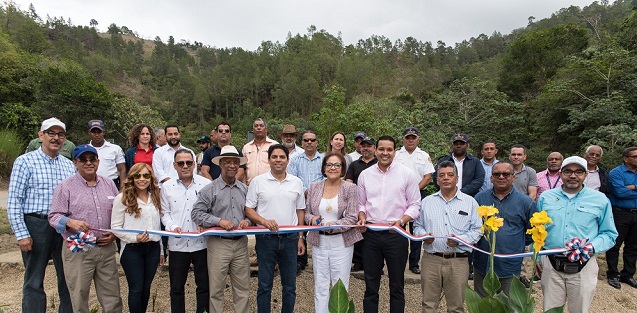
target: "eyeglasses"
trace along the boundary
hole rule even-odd
[[[512,176],[513,174],[509,172],[493,172],[492,175],[493,177],[497,178],[501,177],[508,178]]]
[[[49,130],[43,132],[48,135],[48,136],[53,138],[53,137],[57,136],[59,138],[65,138],[66,136],[65,132],[57,132]]]
[[[576,171],[570,170],[562,170],[561,173],[567,176],[572,176],[570,175],[574,174],[577,176],[581,176],[588,172],[584,170],[574,170]]]
[[[637,159],[637,155],[629,155],[625,157],[630,158]]]
[[[318,140],[315,138],[304,138],[303,141],[306,142],[315,142]]]
[[[229,129],[218,129],[217,132],[220,133],[229,133],[232,131]]]
[[[139,174],[141,173],[137,173],[133,175],[133,178],[136,179],[140,179],[142,177],[145,179],[149,179],[151,178],[151,174],[149,173]]]
[[[340,163],[327,163],[326,162],[325,167],[330,168],[337,168],[335,169],[341,168],[342,164]]]
[[[98,160],[98,158],[77,158],[78,161],[82,163],[88,163],[88,162],[92,163],[96,163]]]
[[[192,161],[176,161],[178,162],[174,162],[176,163],[178,167],[184,167],[185,164],[187,166],[185,167],[190,167],[195,163]]]

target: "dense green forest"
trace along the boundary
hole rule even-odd
[[[346,46],[341,38],[311,25],[305,34],[289,34],[285,42],[263,41],[255,52],[237,48],[217,48],[195,41],[156,38],[152,41],[142,40],[129,27],[110,24],[105,33],[97,30],[109,22],[87,19],[89,26],[76,25],[63,17],[41,16],[32,5],[26,9],[9,2],[0,7],[0,122],[6,128],[15,130],[25,142],[35,136],[39,123],[45,115],[60,116],[68,125],[69,138],[76,142],[87,142],[86,121],[95,118],[104,119],[111,138],[124,147],[128,146],[125,139],[130,126],[143,121],[159,127],[171,122],[181,126],[185,145],[193,145],[197,135],[207,134],[216,123],[226,119],[234,126],[233,144],[241,146],[254,118],[264,116],[275,139],[283,124],[292,123],[302,129],[314,129],[324,144],[328,135],[337,129],[349,134],[362,130],[375,137],[384,134],[399,136],[405,126],[417,126],[421,131],[421,147],[437,158],[450,150],[449,136],[457,131],[470,134],[476,155],[483,140],[494,140],[500,148],[500,159],[512,144],[521,143],[529,148],[529,163],[542,170],[547,152],[560,151],[567,155],[580,153],[585,145],[594,143],[606,148],[604,164],[615,166],[619,161],[618,153],[625,147],[637,144],[637,12],[635,3],[624,1],[601,1],[582,8],[573,6],[559,10],[549,18],[538,20],[529,16],[528,25],[509,33],[479,34],[453,46],[441,41],[434,43],[411,37],[393,40],[378,34]]]

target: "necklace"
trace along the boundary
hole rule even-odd
[[[326,208],[326,210],[328,213],[332,213],[333,209],[331,205],[331,200],[335,199],[333,198],[329,199],[326,199],[327,204],[328,204]]]

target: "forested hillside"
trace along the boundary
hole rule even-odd
[[[88,26],[78,25],[62,17],[51,17],[31,6],[27,9],[9,3],[0,8],[0,120],[4,127],[16,130],[25,141],[33,137],[43,116],[60,116],[69,126],[69,138],[76,142],[87,142],[86,121],[95,118],[104,119],[111,136],[119,145],[128,146],[124,139],[133,124],[144,121],[156,126],[175,123],[183,127],[185,143],[193,146],[196,135],[207,134],[218,121],[227,120],[233,125],[233,143],[241,146],[254,118],[263,117],[270,122],[270,133],[276,138],[282,124],[293,123],[299,128],[316,130],[324,144],[329,133],[339,129],[350,135],[362,129],[375,137],[384,134],[399,135],[405,126],[415,126],[421,129],[421,146],[436,158],[449,150],[449,135],[460,131],[471,134],[474,150],[485,140],[493,140],[501,147],[500,157],[511,144],[521,143],[529,147],[531,163],[541,169],[548,151],[558,150],[566,154],[580,153],[585,144],[596,143],[606,148],[605,163],[616,164],[618,154],[624,147],[637,144],[637,13],[634,2],[617,1],[612,4],[603,1],[584,8],[571,6],[554,13],[550,18],[539,20],[529,16],[528,25],[509,34],[478,34],[460,43],[431,42],[411,37],[397,39],[376,35],[346,46],[340,37],[311,25],[305,34],[290,34],[284,43],[264,40],[256,52],[237,48],[218,48],[202,42],[156,37],[154,41],[143,41],[130,28],[87,18]]]

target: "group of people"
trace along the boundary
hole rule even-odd
[[[285,125],[280,135],[282,144],[268,137],[266,121],[260,118],[253,122],[253,139],[240,150],[232,145],[232,125],[221,121],[208,136],[199,137],[199,155],[182,145],[179,127],[171,124],[160,130],[144,123],[131,128],[127,150],[104,140],[105,124],[97,119],[88,122],[89,143],[69,146],[64,123],[55,118],[45,119],[29,152],[16,159],[10,179],[8,216],[22,252],[25,269],[22,308],[24,312],[45,312],[47,300],[43,288],[44,269],[52,257],[57,274],[61,312],[88,312],[88,292],[92,280],[103,312],[122,312],[116,257],[119,245],[119,259],[129,285],[128,302],[129,312],[146,312],[155,270],[169,258],[171,312],[185,312],[185,283],[191,266],[195,277],[197,312],[223,312],[226,277],[230,277],[235,312],[249,312],[250,266],[247,235],[240,233],[192,238],[177,236],[182,232],[198,232],[216,226],[231,232],[256,224],[272,231],[255,237],[258,271],[257,310],[264,313],[279,305],[282,312],[293,312],[296,296],[296,276],[307,267],[307,253],[311,244],[315,294],[315,312],[328,312],[329,288],[341,279],[348,289],[350,272],[363,270],[366,287],[363,302],[364,312],[378,312],[381,277],[386,266],[389,280],[390,312],[405,311],[404,269],[421,275],[422,312],[437,312],[443,291],[449,312],[463,312],[465,283],[471,278],[479,295],[487,295],[481,284],[489,269],[488,257],[458,242],[456,238],[488,250],[477,208],[481,205],[496,205],[505,224],[497,231],[497,254],[523,253],[531,242],[526,232],[532,214],[544,210],[552,219],[544,249],[560,248],[573,238],[587,238],[593,249],[589,260],[568,267],[562,256],[543,256],[539,263],[545,310],[568,303],[571,312],[587,312],[596,286],[598,268],[594,255],[607,251],[609,285],[619,289],[622,283],[637,288],[634,277],[637,254],[637,190],[637,147],[624,150],[624,163],[609,172],[599,167],[603,149],[597,145],[588,147],[583,157],[551,153],[547,158],[547,169],[538,173],[524,164],[527,149],[521,145],[512,146],[507,160],[498,161],[496,143],[487,141],[481,148],[482,159],[469,155],[469,136],[460,132],[451,137],[452,151],[434,163],[428,153],[419,148],[419,129],[410,126],[403,130],[402,149],[391,135],[375,139],[360,131],[353,136],[355,151],[348,154],[345,133],[335,132],[326,144],[326,153],[319,153],[319,139],[313,131],[297,132],[295,125]],[[500,279],[502,292],[508,293],[512,280],[526,270],[522,258],[496,259],[494,269]],[[65,247],[64,240],[81,232],[96,237],[96,246],[87,251],[73,252]],[[437,236],[423,241],[411,241],[393,230],[369,230],[367,226],[381,224],[409,229],[415,236]],[[306,225],[351,226],[311,232],[279,231],[288,227]],[[282,302],[273,304],[271,293],[276,270],[280,273]],[[176,236],[162,237],[144,231],[163,229],[174,232]],[[617,269],[619,250],[624,243],[622,272]],[[432,180],[438,191],[428,196],[426,189]],[[125,229],[143,230],[140,234]]]

